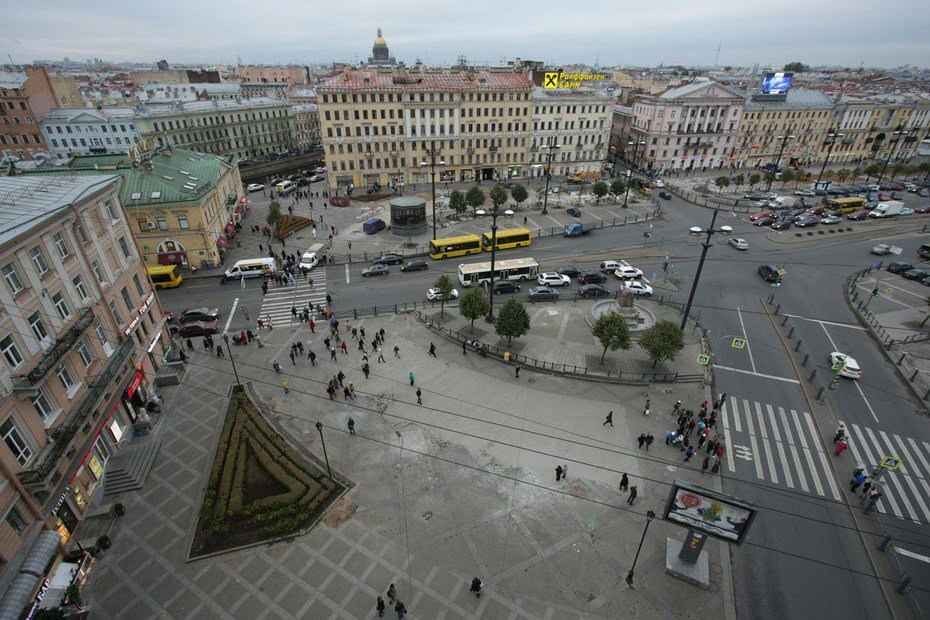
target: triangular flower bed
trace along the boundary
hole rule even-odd
[[[207,555],[297,534],[314,523],[326,507],[345,490],[344,486],[330,480],[318,467],[291,447],[261,414],[244,390],[233,390],[201,508],[191,551],[191,557]]]

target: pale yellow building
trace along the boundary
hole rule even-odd
[[[293,85],[310,83],[307,68],[299,66],[275,66],[253,65],[238,65],[236,72],[240,82],[271,83],[284,83]]]
[[[611,130],[614,98],[610,92],[591,88],[563,89],[535,88],[532,95],[532,118],[530,150],[531,177],[542,177],[549,158],[549,145],[558,145],[559,149],[552,149],[552,174],[556,176],[569,175],[585,171],[602,172],[607,158]]]

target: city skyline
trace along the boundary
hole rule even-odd
[[[105,0],[90,7],[15,5],[5,0],[4,59],[19,63],[66,57],[79,61],[98,57],[110,62],[154,62],[163,57],[173,64],[235,64],[239,56],[245,64],[314,64],[334,62],[363,62],[370,54],[376,28],[381,27],[392,54],[404,63],[454,64],[460,54],[474,64],[493,64],[518,57],[554,64],[574,63],[606,66],[705,65],[778,66],[791,61],[840,67],[920,65],[930,56],[930,44],[923,35],[930,21],[918,0],[899,0],[898,12],[912,17],[880,32],[873,31],[871,20],[861,19],[868,7],[864,1],[818,3],[815,7],[795,0],[780,5],[780,18],[755,6],[735,6],[716,0],[697,7],[681,0],[672,0],[658,13],[649,6],[600,4],[585,12],[567,12],[559,2],[534,2],[531,14],[526,5],[456,4],[404,0],[386,5],[367,0],[354,3],[352,11],[280,0],[267,5],[268,27],[255,28],[254,5],[237,0],[221,4],[211,1],[188,5],[173,0],[157,5],[127,5]],[[777,33],[770,39],[759,34],[773,31]],[[204,32],[206,22],[214,26]]]

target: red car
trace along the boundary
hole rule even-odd
[[[854,221],[859,221],[867,219],[869,214],[869,210],[860,210],[847,215],[847,219]]]
[[[754,222],[759,219],[764,218],[771,218],[774,216],[773,212],[768,211],[764,211],[757,214],[750,216],[750,220]]]
[[[914,208],[914,212],[917,213],[930,213],[930,204],[926,204],[928,205],[923,205],[919,207]]]
[[[826,208],[825,206],[819,206],[807,210],[807,213],[813,215],[823,215],[824,212]]]
[[[178,329],[178,334],[182,337],[201,336],[211,334],[215,334],[217,331],[217,321],[213,320],[214,321],[193,321],[185,323]]]

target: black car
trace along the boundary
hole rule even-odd
[[[590,271],[581,273],[578,277],[579,282],[584,285],[592,283],[599,283],[606,282],[607,278],[606,275],[597,271]]]
[[[575,207],[569,207],[566,211],[567,214],[573,217],[581,217],[581,210]]]
[[[380,264],[387,265],[392,265],[401,264],[403,261],[403,257],[399,255],[391,253],[387,253],[373,260],[372,263],[374,265]]]
[[[364,277],[386,275],[389,273],[388,267],[384,264],[379,263],[375,263],[370,266],[362,270],[361,275]]]
[[[744,198],[753,201],[757,201],[765,199],[765,194],[761,192],[754,192],[744,196]]]
[[[770,225],[773,230],[783,230],[790,229],[794,222],[790,219],[781,219]]]
[[[803,216],[794,222],[795,227],[801,228],[812,227],[818,225],[819,221],[816,217],[807,216]]]
[[[758,273],[762,276],[765,281],[772,282],[780,282],[783,277],[779,272],[779,268],[773,265],[763,265],[758,268]]]
[[[889,264],[886,269],[889,273],[902,274],[915,268],[913,265],[902,261],[896,261]]]
[[[555,272],[561,275],[567,276],[571,278],[576,278],[583,272],[575,266],[561,266],[556,269]]]
[[[914,280],[922,280],[927,277],[930,276],[930,272],[920,269],[911,269],[906,271],[901,274],[905,279]]]
[[[578,290],[578,295],[583,298],[609,296],[611,294],[608,289],[598,284],[588,284],[581,286]]]
[[[664,190],[659,192],[659,197],[666,200],[671,200],[673,195],[669,192]]]
[[[428,269],[429,265],[424,259],[413,259],[405,265],[401,267],[401,272],[416,271],[424,270]]]
[[[776,222],[775,218],[771,217],[764,217],[760,218],[752,223],[756,226],[770,226]]]
[[[528,297],[530,301],[542,301],[549,300],[556,301],[560,295],[551,288],[546,286],[538,286],[533,288],[529,292]]]
[[[178,335],[182,337],[190,337],[211,335],[217,333],[217,321],[214,320],[210,321],[192,321],[184,323],[177,330]]]
[[[929,275],[920,279],[921,283],[926,286],[930,286],[930,275]]]
[[[306,186],[310,184],[309,178],[305,177],[298,177],[295,181],[295,182],[298,187],[302,187]]]
[[[181,324],[196,321],[205,321],[207,322],[217,320],[221,314],[218,309],[211,309],[207,307],[199,307],[185,310],[175,318]]]
[[[520,290],[520,286],[514,283],[509,280],[503,280],[494,282],[494,294],[509,293],[514,293]]]

